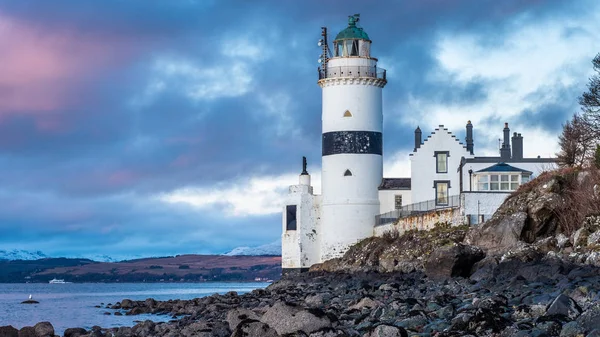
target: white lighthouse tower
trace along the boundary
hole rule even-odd
[[[382,151],[383,140],[382,135],[382,89],[387,82],[385,70],[377,67],[377,59],[370,56],[371,42],[366,32],[357,25],[360,15],[353,15],[348,18],[348,26],[337,35],[333,43],[333,55],[328,55],[326,36],[326,31],[324,27],[324,52],[318,83],[322,90],[322,206],[320,233],[320,260],[323,261],[340,256],[345,253],[349,246],[364,238],[372,236],[375,216],[379,213],[380,205],[378,195],[378,187],[382,181],[383,170]]]

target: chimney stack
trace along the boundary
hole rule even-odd
[[[503,142],[500,151],[500,156],[503,161],[507,161],[510,160],[511,156],[510,135],[510,130],[508,127],[508,123],[505,123],[505,126],[503,130],[504,136]]]
[[[469,153],[473,155],[474,154],[474,150],[473,131],[473,126],[470,120],[469,120],[466,126],[466,141],[467,151],[469,151]]]
[[[518,160],[523,159],[523,138],[520,133],[513,133],[512,142],[512,158]]]
[[[419,147],[420,149],[420,146],[422,142],[422,133],[420,127],[418,126],[415,130],[414,147],[414,151],[412,152],[416,152]]]

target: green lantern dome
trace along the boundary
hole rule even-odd
[[[356,24],[359,20],[359,14],[356,14],[348,17],[348,27],[341,31],[336,37],[334,41],[344,40],[349,39],[357,39],[370,40],[366,32],[361,28],[356,26]]]

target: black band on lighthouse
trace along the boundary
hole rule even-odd
[[[328,132],[323,134],[322,147],[322,156],[340,154],[373,154],[382,155],[382,132],[364,131],[337,131],[335,132]]]

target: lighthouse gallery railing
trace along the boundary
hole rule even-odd
[[[319,79],[348,77],[355,78],[361,77],[374,78],[386,80],[386,70],[381,68],[369,66],[336,66],[334,67],[327,67],[324,69],[320,68],[318,69],[319,75]]]
[[[436,204],[436,200],[431,200],[425,201],[418,203],[406,205],[399,209],[382,214],[375,217],[375,226],[378,226],[387,224],[392,223],[401,218],[404,218],[409,216],[421,214],[429,211],[443,209],[451,208],[455,208],[460,206],[460,195],[457,195],[448,197],[448,203],[443,205]]]

